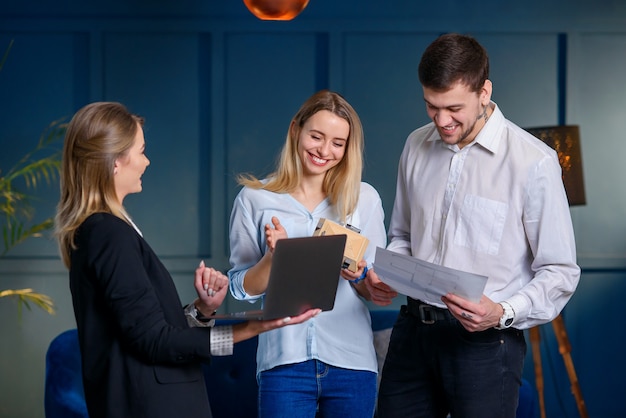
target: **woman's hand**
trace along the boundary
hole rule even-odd
[[[233,325],[233,342],[236,343],[251,338],[260,334],[260,333],[290,325],[299,324],[308,320],[320,313],[322,309],[317,308],[311,309],[297,316],[268,320],[253,320]]]
[[[363,274],[367,265],[367,262],[363,259],[357,263],[357,268],[359,269],[355,272],[352,272],[352,271],[346,268],[342,268],[340,272],[341,277],[345,279],[345,280],[352,281],[359,279]]]
[[[273,253],[276,243],[279,239],[288,238],[286,231],[280,223],[279,219],[275,216],[271,218],[273,226],[269,224],[265,224],[265,229],[266,243],[268,247],[270,252]]]
[[[271,218],[272,225],[266,224],[264,228],[266,240],[266,244],[268,249],[260,260],[253,266],[248,269],[244,277],[243,286],[246,293],[250,295],[259,295],[265,292],[268,284],[272,261],[273,253],[277,241],[281,239],[287,238],[287,233],[285,229],[280,223],[279,219],[275,216]]]
[[[228,278],[222,273],[210,267],[206,267],[203,260],[196,269],[195,274],[194,286],[199,299],[195,302],[196,308],[206,317],[211,316],[219,307],[222,303],[228,291]]]
[[[352,285],[359,295],[366,300],[371,300],[371,295],[369,294],[369,290],[366,286],[363,280],[359,280],[358,283],[354,281],[360,279],[361,279],[366,271],[367,262],[364,259],[357,263],[358,270],[354,272],[346,268],[342,268],[340,272],[341,277],[346,280],[350,281]]]

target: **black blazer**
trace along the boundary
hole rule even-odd
[[[90,417],[150,417],[193,417],[204,418],[211,415],[200,362],[210,359],[210,328],[188,328],[181,302],[171,276],[144,239],[126,222],[110,214],[96,213],[86,219],[76,232],[76,249],[71,252],[70,285],[81,350],[83,379],[86,401]]]

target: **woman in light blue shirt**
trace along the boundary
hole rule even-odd
[[[305,102],[291,121],[286,140],[276,170],[264,180],[248,175],[240,176],[239,181],[243,188],[235,199],[230,222],[230,290],[235,299],[253,302],[263,297],[267,284],[273,248],[277,239],[311,236],[321,218],[356,227],[370,240],[364,259],[359,261],[357,273],[343,268],[339,281],[334,310],[321,313],[306,323],[260,334],[257,355],[257,377],[259,384],[259,417],[313,418],[318,410],[325,417],[372,417],[375,405],[377,363],[373,345],[369,312],[364,300],[371,298],[362,278],[373,262],[376,247],[386,245],[383,208],[379,194],[372,186],[361,181],[363,153],[363,132],[358,114],[340,94],[324,90],[313,95]]]

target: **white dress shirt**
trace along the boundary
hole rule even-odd
[[[494,112],[473,142],[460,149],[455,145],[447,145],[441,139],[432,122],[412,132],[408,137],[399,162],[396,197],[390,223],[388,249],[444,266],[487,276],[485,295],[496,302],[507,301],[515,311],[514,328],[523,329],[548,322],[555,318],[570,298],[579,281],[580,270],[576,262],[575,241],[568,203],[561,176],[561,169],[555,150],[506,119],[493,101]],[[445,307],[441,300],[428,300],[423,302]]]

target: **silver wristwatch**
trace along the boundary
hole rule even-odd
[[[495,328],[500,330],[508,328],[513,324],[515,316],[515,312],[511,306],[508,302],[499,302],[503,309],[503,314],[500,319],[498,324]]]

